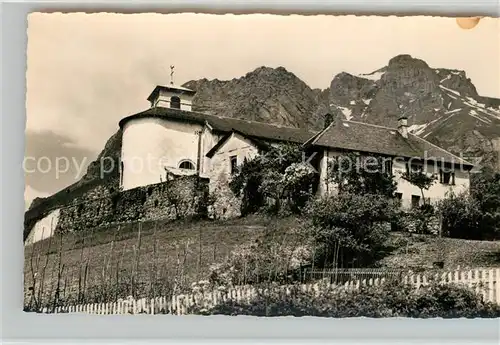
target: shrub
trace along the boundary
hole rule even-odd
[[[432,221],[436,219],[436,214],[434,205],[428,204],[423,204],[408,211],[407,217],[413,226],[409,230],[418,234],[430,234],[437,235],[439,231],[439,228],[431,227]]]
[[[309,245],[295,241],[291,241],[291,243],[267,242],[264,241],[250,245],[243,245],[236,248],[230,254],[223,262],[211,265],[209,269],[209,281],[214,286],[231,286],[256,283],[267,281],[280,281],[282,282],[294,280],[300,278],[294,276],[296,270],[309,263],[311,256],[311,251]]]
[[[335,267],[341,266],[358,267],[368,266],[375,263],[383,251],[390,229],[390,224],[396,217],[399,211],[396,202],[381,195],[359,195],[348,193],[343,193],[336,196],[331,196],[316,200],[310,204],[306,215],[311,221],[310,230],[317,246],[316,260],[320,266],[329,266],[330,262]]]
[[[457,195],[451,194],[445,199],[441,200],[438,204],[438,209],[442,216],[443,222],[443,234],[449,237],[476,240],[492,240],[500,238],[500,210],[486,209],[482,202],[471,194],[465,193]]]
[[[386,166],[386,162],[383,157],[373,156],[365,156],[355,153],[348,153],[337,157],[329,163],[328,169],[331,182],[336,184],[340,193],[365,194],[374,194],[381,195],[392,198],[397,188],[397,184],[394,180],[394,176],[387,171]]]
[[[238,302],[230,300],[209,308],[202,309],[196,306],[191,309],[193,313],[205,315],[217,315],[288,316],[353,317],[401,317],[424,318],[438,317],[445,318],[457,318],[461,317],[472,318],[480,317],[485,318],[493,318],[500,317],[500,305],[483,301],[480,295],[464,287],[455,285],[439,285],[435,284],[417,289],[412,286],[398,283],[388,283],[380,286],[362,287],[357,290],[344,290],[333,287],[324,287],[316,294],[309,292],[304,292],[297,286],[291,288],[291,294],[286,294],[271,286],[267,286],[269,293],[263,293],[261,288],[256,297],[247,302]]]
[[[298,214],[311,196],[314,183],[317,179],[317,175],[312,167],[302,162],[302,151],[298,145],[286,144],[270,148],[261,154],[250,160],[245,160],[233,177],[229,185],[235,195],[242,198],[241,213],[245,215],[263,210],[267,210],[274,214],[278,214],[286,205],[286,210]]]

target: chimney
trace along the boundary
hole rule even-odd
[[[408,138],[408,118],[404,115],[403,115],[399,117],[398,122],[398,131],[401,135],[402,137],[407,138]]]
[[[335,119],[335,115],[328,113],[324,115],[324,129],[326,129]]]

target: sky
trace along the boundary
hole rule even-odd
[[[385,66],[390,59],[399,54],[408,54],[424,60],[432,67],[464,70],[481,95],[500,98],[500,19],[486,17],[472,30],[459,29],[453,18],[428,17],[314,16],[171,14],[49,14],[33,13],[28,17],[26,155],[31,161],[26,168],[26,202],[36,197],[49,195],[76,181],[85,171],[85,166],[95,159],[109,137],[118,130],[118,121],[125,116],[147,109],[149,105],[146,98],[157,84],[167,84],[170,80],[170,65],[175,65],[175,84],[201,78],[226,80],[240,77],[260,66],[284,67],[314,88],[327,88],[335,75],[343,71],[354,74],[368,73]],[[61,164],[56,169],[57,158]]]

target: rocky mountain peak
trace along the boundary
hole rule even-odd
[[[428,64],[424,61],[420,59],[412,57],[411,55],[407,54],[400,54],[390,59],[387,66],[388,69],[411,68],[429,68]]]
[[[460,70],[444,69],[436,69],[435,72],[439,77],[441,85],[450,89],[456,90],[465,96],[475,97],[479,96],[475,87],[472,82],[470,78],[467,77],[465,71]]]
[[[348,119],[395,127],[399,116],[404,113],[409,119],[410,132],[420,136],[456,154],[463,153],[472,160],[481,157],[487,160],[492,151],[491,140],[500,136],[500,99],[479,96],[476,89],[464,71],[454,69],[432,68],[424,61],[407,54],[402,54],[390,59],[387,65],[371,73],[355,76],[345,73],[340,73],[334,77],[330,86],[329,103],[335,112]]]
[[[282,66],[275,68],[264,66],[262,66],[248,73],[244,77],[234,80],[243,83],[257,83],[263,85],[264,88],[266,84],[267,85],[279,85],[284,86],[299,85],[299,87],[306,87],[307,85],[299,78],[294,74]]]
[[[193,100],[193,110],[221,116],[242,118],[250,120],[275,123],[283,126],[306,127],[315,128],[319,126],[319,119],[325,107],[319,105],[319,99],[325,96],[319,91],[313,91],[310,87],[294,74],[281,67],[274,68],[265,66],[261,66],[239,78],[223,81],[202,79],[188,82],[183,85],[197,91]]]
[[[292,75],[294,74],[288,71],[284,67],[280,66],[276,68],[274,68],[266,66],[261,66],[246,74],[245,77],[264,77],[275,76],[273,77],[280,76],[285,76]]]
[[[194,101],[194,109],[209,113],[275,123],[282,125],[321,129],[324,114],[329,113],[346,119],[366,122],[393,127],[397,127],[397,119],[403,113],[409,118],[410,132],[421,136],[455,153],[462,151],[470,152],[474,156],[481,156],[483,152],[491,151],[490,139],[500,136],[500,99],[479,96],[475,87],[464,71],[452,69],[430,67],[425,61],[407,54],[400,54],[390,59],[386,65],[370,73],[357,75],[344,72],[335,75],[327,89],[312,89],[294,74],[282,67],[275,68],[260,66],[242,77],[227,81],[201,79],[185,84],[198,91]]]

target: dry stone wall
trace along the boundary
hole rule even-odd
[[[206,214],[205,199],[208,195],[208,180],[194,176],[184,176],[170,181],[124,191],[117,191],[113,183],[109,184],[98,185],[69,204],[60,207],[59,219],[55,229],[56,232],[70,232],[81,231],[95,227],[117,223],[141,220],[173,219],[198,216],[203,218]],[[32,224],[36,223],[36,219],[30,219]],[[43,217],[45,213],[40,213],[39,218]],[[24,230],[29,233],[29,228]]]

